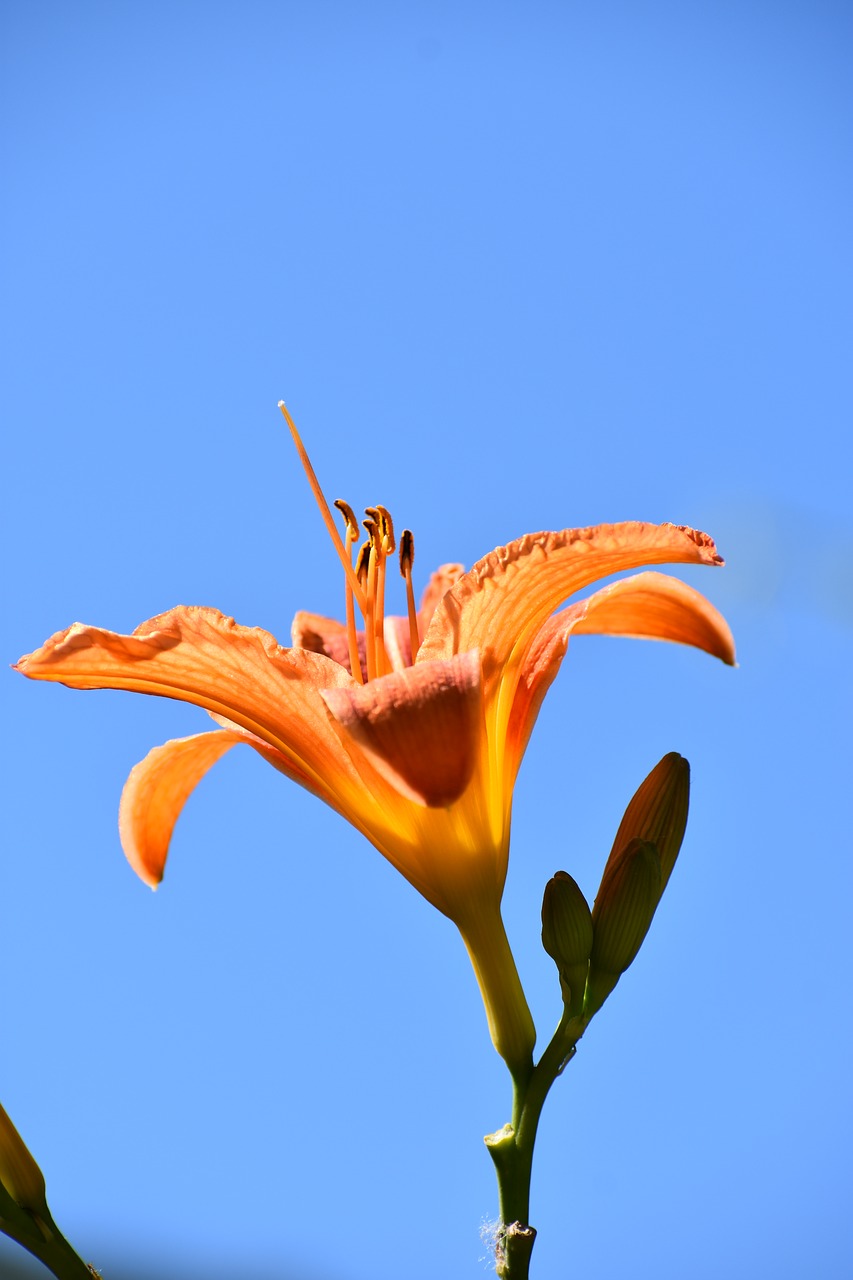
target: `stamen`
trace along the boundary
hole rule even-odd
[[[364,615],[366,603],[364,593],[352,568],[350,557],[345,548],[304,446],[291,416],[284,402],[280,400],[278,405],[288,425],[309,483],[327,528],[330,534],[360,609]]]
[[[354,571],[362,590],[366,593],[367,587],[367,578],[370,544],[367,540],[358,550]]]
[[[375,651],[378,675],[387,674],[391,667],[386,651],[384,629],[385,603],[386,564],[388,552],[394,548],[393,527],[390,516],[384,507],[378,506],[365,509],[368,519],[362,522],[370,535],[375,559],[374,613]]]
[[[378,676],[377,664],[376,625],[376,572],[377,560],[375,540],[372,535],[368,545],[367,572],[366,609],[364,613],[365,623],[366,657],[368,682]]]
[[[345,584],[346,620],[346,628],[351,671],[354,678],[360,683],[364,683],[359,652],[355,619],[353,590],[348,577]],[[352,547],[359,535],[358,523],[352,509],[345,501],[338,499],[334,504],[344,517],[346,524],[346,550],[348,558],[352,564]]]
[[[358,540],[359,532],[359,527],[357,519],[351,506],[343,500],[339,499],[334,501],[334,506],[341,512],[346,522],[347,529],[346,529],[348,541],[353,543]]]
[[[383,506],[377,505],[376,510],[381,518],[383,537],[383,550],[386,555],[393,554],[396,548],[393,523],[391,516],[387,509]]]
[[[419,628],[412,581],[412,571],[414,556],[414,543],[412,531],[405,529],[402,535],[400,547],[400,569],[406,583],[407,605],[412,655],[412,662],[414,662],[420,646]]]

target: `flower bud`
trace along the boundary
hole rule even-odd
[[[592,916],[584,895],[573,878],[565,871],[558,871],[546,886],[542,908],[542,940],[544,948],[560,968],[572,967],[589,959],[593,942]]]
[[[0,1105],[0,1183],[19,1207],[49,1220],[50,1215],[47,1208],[45,1182],[42,1173],[4,1109]]]
[[[616,859],[609,859],[593,909],[592,918],[594,933],[591,961],[593,967],[612,974],[620,974],[628,968],[634,959],[646,934],[660,897],[661,874],[660,861],[655,845],[635,838]]]
[[[660,893],[664,890],[675,863],[683,839],[688,813],[690,771],[688,762],[677,753],[673,752],[665,756],[651,772],[638,789],[627,807],[615,839],[610,857],[601,885],[607,878],[610,861],[619,856],[632,839],[639,839],[655,845],[660,859],[661,877]]]
[[[544,948],[557,964],[560,974],[564,1000],[570,1012],[579,1014],[582,1009],[593,939],[592,915],[583,893],[572,877],[564,871],[558,871],[546,886],[542,908],[542,940]]]

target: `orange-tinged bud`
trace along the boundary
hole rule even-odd
[[[630,966],[638,951],[650,924],[660,896],[661,873],[659,856],[655,845],[635,838],[616,859],[608,863],[592,912],[594,936],[591,958],[593,966],[611,973],[622,973]]]
[[[583,894],[576,882],[568,873],[559,870],[546,886],[542,908],[542,940],[544,948],[556,963],[560,973],[564,1002],[571,1014],[581,1014],[593,941],[593,924],[589,907]]]
[[[613,844],[610,860],[618,856],[631,840],[638,839],[654,844],[660,857],[662,894],[672,871],[683,839],[688,815],[690,770],[688,762],[675,751],[665,756],[651,772],[637,790],[626,810]],[[608,875],[606,867],[602,884]]]
[[[589,1015],[596,1011],[614,988],[621,974],[632,963],[647,932],[678,855],[686,826],[689,798],[689,763],[674,751],[664,757],[641,784],[626,809],[605,868],[592,913],[594,936],[585,1010]]]
[[[34,1213],[41,1218],[50,1218],[46,1202],[45,1180],[39,1168],[4,1109],[0,1105],[0,1183],[19,1207]]]

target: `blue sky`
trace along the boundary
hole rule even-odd
[[[739,669],[670,646],[578,637],[541,716],[518,784],[505,916],[543,1043],[559,1013],[554,972],[537,939],[542,887],[557,868],[569,869],[591,898],[621,812],[637,784],[665,751],[680,750],[694,767],[691,820],[682,856],[645,947],[548,1100],[534,1173],[535,1277],[842,1277],[850,1274],[849,838],[851,581],[851,12],[841,3],[215,4],[42,3],[6,5],[2,38],[6,412],[4,652],[8,663],[75,619],[123,631],[177,603],[207,604],[286,639],[297,608],[341,614],[341,577],[275,406],[286,397],[329,496],[385,505],[417,535],[416,578],[447,559],[468,563],[525,531],[632,518],[690,523],[715,535],[728,567],[682,573],[726,612],[738,640]],[[205,728],[204,713],[167,701],[35,685],[7,672],[2,924],[5,971],[2,1099],[42,1164],[57,1221],[104,1274],[366,1280],[486,1275],[478,1229],[497,1207],[483,1135],[508,1120],[508,1081],[490,1043],[469,963],[454,930],[340,819],[247,753],[233,752],[204,780],[181,818],[163,888],[153,896],[130,873],[117,842],[116,809],[126,773],[155,744]]]

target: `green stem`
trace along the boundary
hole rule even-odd
[[[4,1196],[0,1205],[0,1230],[40,1260],[47,1269],[59,1280],[90,1280],[98,1273],[81,1259],[61,1233],[52,1218],[45,1222],[35,1214],[11,1203],[11,1197]]]
[[[511,1123],[485,1140],[495,1165],[498,1183],[500,1220],[496,1245],[496,1273],[500,1280],[528,1280],[530,1259],[536,1233],[529,1223],[530,1187],[534,1146],[541,1111],[551,1086],[575,1052],[576,1043],[585,1028],[584,1020],[565,1014],[542,1057],[526,1080],[514,1080],[513,1118]]]

